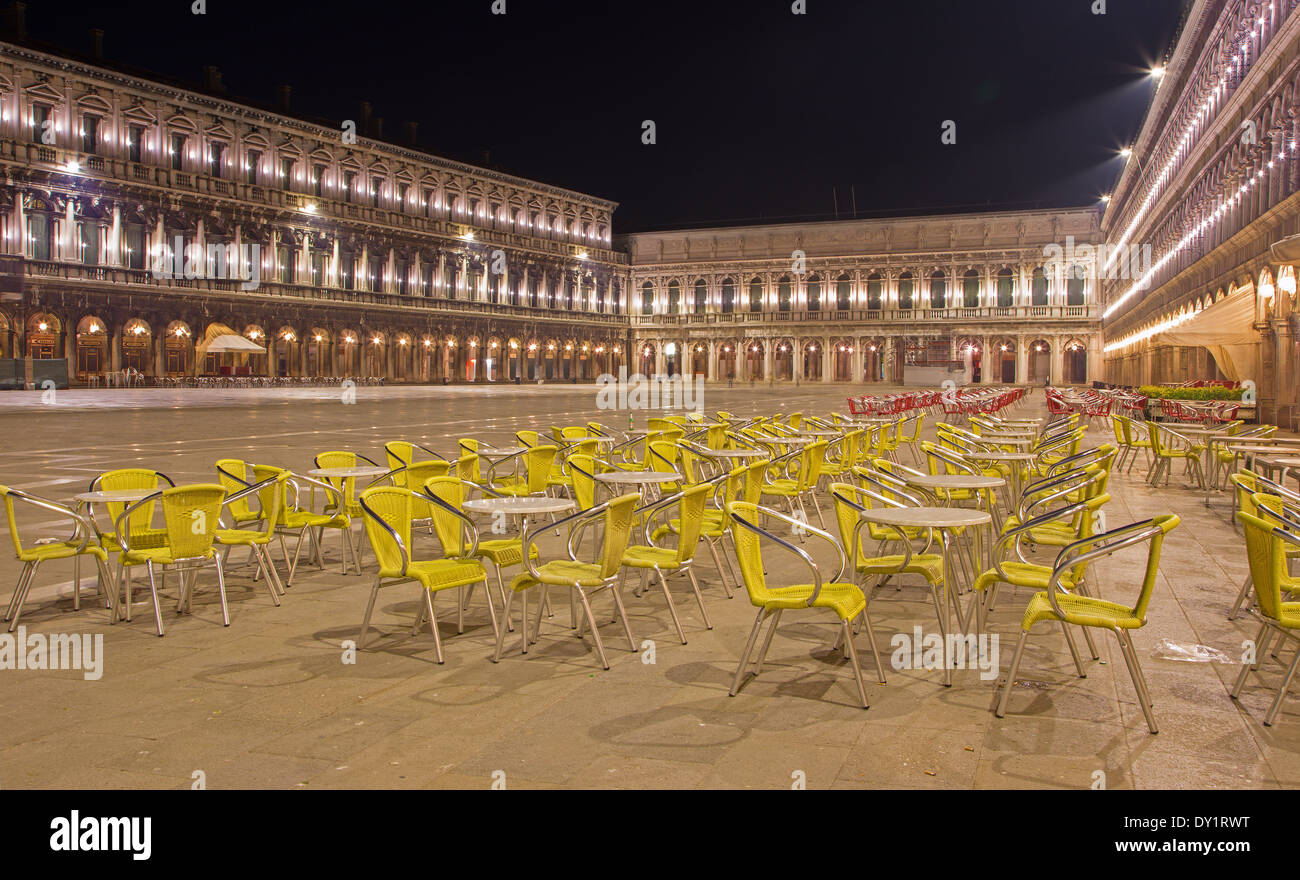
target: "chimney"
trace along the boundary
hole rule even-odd
[[[7,11],[5,17],[6,31],[13,37],[19,40],[25,40],[27,36],[25,15],[26,4],[22,2],[13,2]]]
[[[291,86],[282,84],[278,88],[278,107],[281,113],[288,113],[290,110]]]
[[[215,66],[207,65],[203,67],[204,77],[203,82],[205,87],[209,92],[220,93],[224,93],[224,87],[220,70]]]
[[[375,121],[375,132],[374,137],[378,140],[383,140],[383,117],[377,117]]]
[[[418,122],[412,121],[405,122],[406,138],[409,145],[414,147],[418,145]]]
[[[371,112],[372,108],[370,102],[362,100],[360,108],[360,117],[358,121],[358,132],[363,136],[370,136],[371,116]]]
[[[103,44],[104,30],[99,28],[93,28],[90,30],[91,50],[91,54],[94,59],[99,60],[103,60]]]

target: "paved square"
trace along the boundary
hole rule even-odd
[[[524,657],[510,637],[501,664],[491,664],[492,635],[479,592],[459,636],[445,595],[439,610],[446,665],[436,664],[430,633],[409,635],[419,593],[413,584],[382,592],[370,641],[349,665],[341,643],[356,638],[375,566],[367,550],[365,576],[339,574],[338,536],[326,536],[326,571],[303,568],[278,609],[247,568],[230,567],[231,627],[222,628],[213,574],[202,574],[191,615],[176,615],[174,580],[164,595],[165,638],[155,636],[149,604],[136,605],[133,621],[112,626],[87,587],[81,612],[71,610],[71,563],[52,563],[39,573],[22,621],[30,632],[104,634],[103,678],[72,671],[0,670],[6,710],[0,718],[0,787],[186,788],[201,770],[210,788],[490,787],[503,772],[508,787],[725,787],[960,788],[1068,787],[1146,788],[1273,787],[1300,784],[1300,707],[1290,698],[1272,729],[1260,723],[1287,661],[1268,658],[1237,706],[1227,695],[1239,666],[1169,661],[1151,655],[1158,639],[1209,645],[1237,658],[1255,625],[1225,617],[1246,572],[1243,539],[1230,522],[1227,493],[1212,508],[1176,474],[1167,490],[1144,485],[1141,461],[1131,474],[1114,473],[1107,514],[1110,526],[1171,510],[1184,518],[1168,542],[1147,626],[1134,634],[1162,732],[1150,736],[1114,640],[1097,633],[1100,662],[1086,662],[1087,679],[1077,679],[1059,629],[1036,629],[1006,719],[992,716],[996,683],[960,670],[947,690],[938,671],[887,668],[888,684],[878,685],[866,639],[858,640],[872,708],[857,707],[851,670],[831,648],[834,618],[789,614],[783,621],[763,673],[732,699],[726,692],[754,616],[743,592],[728,601],[707,552],[698,566],[714,630],[705,630],[687,588],[673,584],[689,644],[678,643],[661,594],[626,595],[634,634],[654,643],[654,664],[629,651],[604,595],[596,603],[612,668],[602,672],[592,647],[569,631],[567,602],[558,591],[540,643]],[[66,502],[105,469],[127,466],[155,467],[179,482],[213,481],[215,459],[232,456],[306,471],[315,452],[349,448],[382,461],[385,440],[413,439],[451,456],[459,436],[505,441],[517,430],[597,419],[625,425],[627,412],[597,412],[593,387],[358,388],[355,405],[342,405],[338,391],[69,391],[44,406],[36,392],[0,396],[0,482]],[[843,409],[843,387],[725,388],[708,387],[705,407],[744,413]],[[934,621],[927,592],[911,576],[878,591],[870,608],[887,665],[891,637]],[[1143,557],[1131,553],[1097,565],[1094,577],[1104,597],[1129,602],[1137,591]],[[1005,646],[1000,666],[1005,673],[1028,592],[1003,590],[990,624]],[[40,514],[22,519],[25,536],[57,534],[63,528]],[[803,576],[795,562],[773,555],[768,576],[776,582]],[[0,560],[0,593],[6,600],[19,574],[15,559]],[[1109,440],[1109,430],[1091,429],[1088,441]]]

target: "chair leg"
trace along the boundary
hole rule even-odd
[[[1249,596],[1251,588],[1253,587],[1253,577],[1248,574],[1239,592],[1235,602],[1228,616],[1228,620],[1235,620],[1240,614],[1242,608]]]
[[[496,643],[494,653],[491,659],[495,663],[499,663],[501,653],[503,646],[506,630],[504,629],[499,629],[497,635]],[[508,627],[513,631],[510,613],[514,595],[513,589],[510,593],[505,596],[504,609],[504,613]]]
[[[1230,693],[1231,699],[1239,699],[1241,691],[1251,669],[1257,667],[1260,657],[1264,650],[1262,642],[1268,629],[1268,623],[1262,623],[1253,641],[1256,647],[1255,656],[1256,664],[1243,664],[1242,669]]]
[[[1077,673],[1080,678],[1086,678],[1087,674],[1083,668],[1080,656],[1068,625],[1064,621],[1060,621],[1061,630],[1064,635],[1072,657]]]
[[[230,621],[224,577],[224,568],[219,556],[213,556],[217,571],[220,599],[224,625],[228,627],[230,625]],[[192,594],[194,584],[197,580],[198,573],[196,569],[192,576],[191,589]]]
[[[425,611],[428,615],[430,627],[434,640],[437,663],[441,665],[445,663],[439,629],[434,610],[434,592],[425,588]]]
[[[1266,727],[1272,725],[1282,705],[1294,678],[1300,665],[1300,650],[1297,651],[1279,688],[1276,696],[1264,720]]]
[[[760,608],[758,612],[743,653],[738,664],[729,695],[734,697],[739,689],[750,656],[753,651],[758,634],[768,612],[764,609]]]
[[[706,626],[706,629],[713,629],[712,623],[709,619],[697,578],[692,567],[688,567],[686,572],[690,580],[701,611],[702,618]]]
[[[620,617],[628,640],[630,650],[635,653],[638,649],[637,644],[632,634],[630,623],[620,592],[621,582],[621,577],[619,585],[610,588],[619,618]]]
[[[32,577],[39,562],[34,561],[26,563],[21,573],[9,606],[5,616],[5,620],[13,620],[8,631],[13,632],[17,624],[17,615],[21,613],[21,607],[26,595]]]
[[[163,637],[164,631],[154,570],[152,561],[148,561],[146,565],[150,583],[150,587],[152,595],[158,636]]]
[[[712,540],[707,540],[710,552],[723,585],[727,598],[733,598],[734,593],[728,579],[726,571],[724,569],[716,546]]]
[[[868,638],[873,654],[879,677],[879,683],[883,685],[886,684],[886,676],[883,666],[882,658],[878,647],[873,625],[869,616],[868,610],[865,605],[861,614]]]
[[[600,660],[603,669],[608,670],[609,665],[595,619],[586,594],[581,588],[575,586],[573,591],[577,593],[587,620],[592,630],[592,635]]]
[[[1152,711],[1152,701],[1140,665],[1135,648],[1127,631],[1116,630],[1120,645],[1130,672],[1137,695],[1147,721],[1150,733],[1155,734],[1159,732]]]
[[[861,701],[864,709],[870,708],[866,692],[861,668],[854,643],[849,621],[844,619],[841,624],[841,633],[846,647],[846,651],[852,664]]]
[[[372,614],[380,587],[380,578],[377,576],[365,609],[361,631],[357,640],[357,650],[363,649],[365,643],[370,625]]]
[[[682,627],[670,592],[665,579],[663,572],[656,568],[654,570],[657,576],[675,627],[682,644],[688,644]]]
[[[1012,663],[1006,679],[1003,685],[1003,690],[997,707],[994,715],[999,718],[1005,717],[1006,710],[1022,657],[1028,635],[1028,631],[1022,629],[1013,657]]]
[[[775,633],[779,626],[779,621],[782,615],[782,610],[779,609],[773,613],[771,622],[758,656],[756,660],[754,674],[756,676],[760,675],[762,670],[763,665]]]

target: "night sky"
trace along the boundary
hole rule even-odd
[[[429,151],[618,201],[615,233],[696,225],[833,218],[835,189],[841,218],[852,216],[852,186],[859,216],[1088,205],[1113,186],[1123,163],[1115,151],[1135,137],[1153,92],[1146,70],[1168,50],[1186,0],[1106,0],[1106,14],[1094,16],[1090,0],[806,0],[806,15],[791,14],[791,0],[506,0],[506,15],[491,14],[492,0],[441,0],[345,4],[283,0],[206,0],[206,15],[193,15],[190,0],[29,1],[27,15],[30,38],[86,52],[92,26],[105,29],[105,59],[198,84],[205,64],[220,67],[229,95],[273,105],[277,83],[292,85],[294,113],[327,120],[357,119],[361,100],[370,100],[388,138],[401,141],[404,120],[418,120],[421,146]],[[642,145],[642,121],[655,121],[657,144]],[[944,120],[956,122],[956,145],[940,143]]]

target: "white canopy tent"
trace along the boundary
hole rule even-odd
[[[206,348],[206,353],[222,353],[226,352],[241,353],[263,353],[267,350],[262,346],[255,343],[241,336],[228,334],[218,336],[209,342]]]
[[[1253,378],[1256,368],[1257,347],[1261,337],[1253,328],[1256,314],[1254,288],[1245,288],[1206,308],[1189,320],[1154,337],[1154,342],[1180,346],[1200,346],[1208,349],[1225,375],[1231,380],[1240,381]]]

